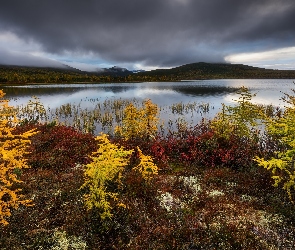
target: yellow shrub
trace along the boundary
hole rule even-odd
[[[151,156],[147,156],[143,154],[139,147],[137,147],[138,152],[139,154],[140,162],[137,166],[132,169],[140,172],[142,176],[146,181],[150,181],[153,177],[153,176],[158,174],[158,168],[153,162],[153,160]]]
[[[269,134],[280,141],[282,144],[281,150],[276,153],[276,157],[266,160],[263,158],[256,157],[255,159],[257,163],[272,172],[272,177],[275,181],[274,186],[278,186],[281,182],[283,185],[283,187],[286,191],[291,201],[293,201],[292,196],[292,189],[295,190],[295,96],[285,94],[287,95],[282,99],[290,105],[286,107],[282,116],[270,118],[266,121],[266,128]]]
[[[159,110],[157,105],[152,103],[151,100],[144,100],[142,108],[137,108],[131,103],[126,107],[124,111],[124,115],[122,123],[122,126],[118,126],[115,128],[115,132],[126,139],[137,137],[141,138],[153,136],[157,131],[157,126],[159,121],[158,114]]]
[[[253,134],[253,128],[256,129],[259,124],[259,120],[263,119],[263,108],[257,105],[252,103],[252,98],[255,97],[255,94],[251,94],[246,87],[241,87],[237,93],[240,95],[238,100],[233,100],[238,104],[234,106],[229,106],[222,104],[222,112],[218,113],[211,123],[211,126],[217,134],[223,137],[229,137],[229,135],[234,134],[241,136],[251,137]]]
[[[129,163],[130,156],[135,151],[131,150],[126,150],[122,147],[119,147],[109,141],[106,134],[101,133],[96,139],[99,145],[99,147],[97,151],[93,153],[91,157],[92,161],[90,164],[87,164],[84,172],[85,181],[81,188],[86,190],[86,194],[84,196],[85,205],[89,210],[94,208],[97,209],[101,219],[112,218],[112,208],[115,204],[120,207],[126,207],[123,203],[119,202],[119,196],[120,186],[122,185],[121,180],[122,174],[125,168]],[[137,148],[139,155],[140,161],[139,165],[133,168],[132,170],[140,172],[142,176],[146,181],[150,181],[153,176],[158,174],[158,168],[153,162],[152,158],[143,154],[141,150]]]
[[[125,150],[121,147],[120,149],[117,145],[111,143],[108,139],[106,134],[102,134],[95,139],[98,141],[99,146],[98,150],[92,154],[92,162],[87,165],[84,173],[85,177],[85,181],[82,187],[87,189],[87,193],[84,197],[85,201],[85,204],[88,209],[97,208],[102,219],[108,218],[112,217],[111,208],[111,201],[116,201],[119,193],[109,190],[108,186],[112,183],[116,185],[120,185],[120,181],[122,173],[126,165],[128,164],[130,155],[132,154],[133,150]]]
[[[23,196],[18,193],[22,190],[13,188],[13,184],[21,182],[17,177],[17,173],[20,169],[28,167],[26,161],[25,157],[27,146],[30,142],[29,137],[35,133],[33,131],[29,131],[20,135],[14,135],[12,132],[14,127],[18,122],[15,115],[14,109],[8,105],[8,100],[0,100],[0,170],[0,224],[4,225],[8,224],[7,219],[11,214],[11,209],[17,209],[21,205],[30,205],[32,201],[23,199]],[[0,89],[0,98],[3,98],[5,94]]]

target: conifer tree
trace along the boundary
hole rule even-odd
[[[18,173],[20,173],[22,169],[28,167],[25,157],[28,145],[30,142],[29,137],[35,133],[33,130],[17,135],[13,134],[14,127],[18,124],[18,121],[13,107],[9,106],[8,100],[2,99],[5,94],[1,89],[0,92],[0,165],[0,225],[8,225],[7,219],[11,214],[11,209],[17,209],[21,205],[31,205],[31,201],[25,199],[20,193],[21,190],[15,187],[15,184],[21,182],[18,177]]]
[[[268,118],[266,121],[266,127],[267,131],[275,140],[279,141],[281,145],[275,156],[270,159],[266,159],[258,157],[255,159],[259,165],[263,167],[272,172],[272,177],[275,181],[274,186],[278,186],[281,182],[283,185],[283,189],[286,190],[291,201],[294,202],[293,197],[293,192],[295,189],[295,95],[286,94],[282,99],[287,103],[283,115],[272,118]],[[291,90],[295,93],[295,90]]]
[[[158,116],[159,110],[158,106],[152,103],[150,99],[143,101],[143,107],[139,108],[136,107],[131,103],[125,108],[124,113],[124,117],[122,122],[122,126],[117,126],[115,129],[115,133],[118,134],[127,140],[133,138],[144,138],[153,137],[156,133],[158,128],[157,127],[159,120]]]

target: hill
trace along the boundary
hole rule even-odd
[[[170,69],[159,69],[147,72],[139,73],[133,76],[135,78],[148,80],[165,81],[174,81],[187,80],[210,79],[257,79],[263,78],[270,79],[291,78],[289,79],[295,78],[295,70],[277,70],[254,67],[240,64],[213,63],[206,63],[200,62],[198,63],[188,64]]]
[[[70,82],[68,83],[79,82],[99,82],[103,81],[107,77],[101,76],[97,73],[91,73],[83,71],[73,68],[69,67],[63,68],[50,68],[36,67],[16,66],[12,66],[0,65],[0,84],[11,83],[21,83],[19,84],[28,83],[65,83]]]
[[[0,83],[18,83],[22,84],[27,83],[64,83],[87,82],[99,83],[100,82],[131,82],[154,81],[170,81],[193,80],[216,79],[295,79],[295,70],[277,70],[260,68],[239,64],[213,63],[206,63],[200,62],[196,63],[188,64],[169,69],[160,69],[149,71],[135,73],[124,68],[116,67],[97,72],[87,72],[78,70],[70,67],[64,68],[42,68],[32,67],[10,66],[0,66]]]

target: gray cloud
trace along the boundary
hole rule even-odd
[[[282,47],[293,46],[295,38],[294,18],[295,14],[295,4],[294,0],[279,1],[275,0],[150,0],[109,0],[105,1],[93,0],[82,1],[76,0],[67,1],[63,0],[26,0],[10,0],[1,3],[0,14],[0,31],[10,31],[26,41],[32,40],[40,45],[43,51],[52,54],[74,53],[83,55],[91,53],[94,57],[111,62],[115,64],[141,62],[147,65],[171,66],[200,61],[221,62],[228,53],[235,52],[267,50]]]

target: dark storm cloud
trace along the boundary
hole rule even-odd
[[[225,55],[231,51],[244,51],[249,45],[252,50],[260,50],[276,48],[283,46],[294,46],[295,34],[294,18],[295,14],[295,0],[199,0],[109,0],[105,1],[93,0],[82,1],[74,0],[41,0],[10,0],[1,2],[0,15],[0,31],[10,31],[16,34],[21,38],[27,40],[33,40],[41,45],[45,52],[57,54],[66,52],[71,53],[92,54],[102,59],[120,63],[144,62],[148,65],[170,66],[199,61],[222,61]]]

